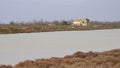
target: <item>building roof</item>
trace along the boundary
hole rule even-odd
[[[79,18],[77,18],[72,22],[79,22],[83,20]]]

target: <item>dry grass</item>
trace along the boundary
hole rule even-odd
[[[0,34],[4,34],[17,33],[24,33],[39,32],[44,32],[59,31],[64,31],[79,30],[90,30],[105,29],[113,29],[120,28],[120,22],[101,22],[93,21],[89,22],[88,26],[84,27],[85,26],[73,26],[71,25],[72,21],[55,21],[51,22],[43,21],[37,21],[39,22],[35,21],[34,22],[24,23],[12,22],[9,24],[0,24]]]
[[[9,65],[10,66],[4,65],[0,65],[0,68],[119,68],[120,66],[120,49],[114,49],[114,50],[102,52],[91,52],[85,53],[81,52],[77,52],[72,55],[68,55],[62,58],[54,57],[48,59],[44,59],[28,60],[24,61],[19,63],[14,66],[13,67]]]

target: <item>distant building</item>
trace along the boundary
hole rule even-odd
[[[74,20],[72,24],[72,25],[79,26],[87,26],[89,21],[89,19],[84,19],[78,18]]]

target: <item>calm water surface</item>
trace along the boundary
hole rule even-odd
[[[66,55],[71,54],[72,54],[77,51],[81,51],[85,52],[92,51],[102,51],[109,50],[117,48],[117,49],[120,48],[120,29],[114,29],[112,30],[101,30],[83,31],[74,31],[56,32],[52,32],[36,33],[32,33],[14,34],[0,34],[0,64],[11,64],[13,65],[21,61],[28,59],[48,58],[53,57],[51,56],[62,57]]]

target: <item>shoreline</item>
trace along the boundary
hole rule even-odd
[[[50,23],[43,22],[39,22],[25,23],[19,23],[15,22],[17,23],[12,22],[9,24],[0,24],[0,34],[10,34],[25,33],[31,33],[46,32],[50,32],[65,31],[84,31],[95,30],[99,30],[114,29],[120,29],[120,24],[119,20],[118,22],[98,22],[94,21],[96,22],[93,21],[89,22],[87,26],[82,26],[72,25],[72,21],[68,22],[70,21],[64,21],[66,22],[62,21],[64,22],[60,21],[56,21],[58,22],[48,22]]]
[[[7,33],[3,34],[0,33],[0,35],[8,35],[21,34],[27,34],[40,33],[51,33],[55,32],[53,33],[60,32],[72,32],[85,31],[96,31],[109,30],[119,30],[120,28],[111,28],[107,29],[96,29],[84,30],[71,30],[61,31],[63,30],[59,31],[53,31],[41,32],[32,32],[20,33],[9,33],[5,34]]]

